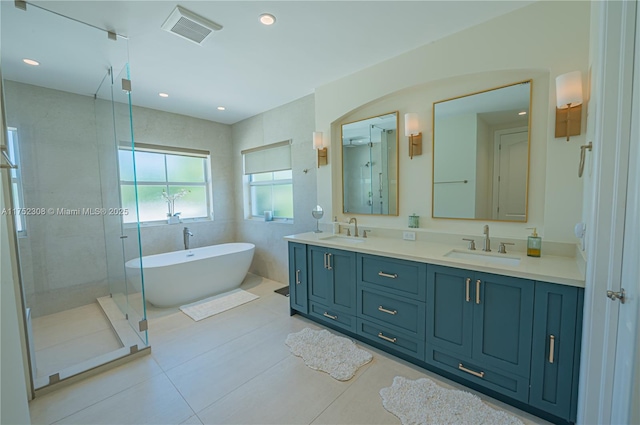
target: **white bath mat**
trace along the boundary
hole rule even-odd
[[[250,293],[241,289],[237,289],[232,291],[214,296],[189,304],[181,306],[180,309],[195,321],[199,321],[206,318],[220,313],[259,298],[259,296]]]
[[[328,373],[335,379],[343,381],[351,379],[355,374],[358,368],[372,361],[372,355],[365,350],[357,348],[354,342],[346,338],[336,336],[325,330],[314,330],[306,328],[299,332],[289,334],[285,341],[293,354],[302,358],[308,367]]]
[[[470,393],[462,391],[442,388],[433,381],[426,378],[411,380],[400,376],[396,376],[391,387],[384,388],[380,390],[384,408],[391,413],[398,417],[403,425],[430,424],[462,424],[523,425],[522,421],[514,416],[503,411],[494,409],[485,404],[480,398]]]

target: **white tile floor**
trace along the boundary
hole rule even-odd
[[[36,377],[46,377],[63,369],[116,350],[123,347],[97,302],[87,305],[53,314],[32,319],[33,340],[35,349],[36,367]]]
[[[29,405],[33,424],[71,423],[78,424],[315,424],[398,424],[399,420],[382,407],[379,390],[390,385],[394,376],[400,375],[413,379],[427,376],[446,387],[466,388],[359,342],[357,343],[374,354],[374,360],[360,369],[351,381],[341,382],[324,373],[308,369],[299,357],[292,356],[284,342],[287,334],[309,327],[319,330],[321,326],[298,316],[289,317],[288,298],[272,292],[283,284],[249,274],[241,288],[256,294],[262,298],[199,322],[193,321],[177,309],[148,308],[150,340],[153,354],[33,400]],[[527,424],[546,422],[478,393],[487,403],[515,414]]]

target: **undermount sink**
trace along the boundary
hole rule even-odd
[[[334,235],[323,238],[321,240],[325,240],[338,242],[352,244],[357,244],[365,242],[365,240],[361,238],[351,237],[345,236]]]
[[[444,255],[446,257],[464,260],[468,260],[491,263],[499,265],[518,266],[521,261],[519,257],[508,256],[504,254],[493,254],[491,253],[460,250],[455,249]]]

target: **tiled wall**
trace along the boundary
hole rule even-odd
[[[315,221],[311,215],[311,211],[316,205],[316,153],[312,148],[312,134],[314,130],[314,96],[310,95],[232,125],[234,177],[234,186],[236,195],[236,241],[255,243],[256,249],[251,272],[284,283],[288,281],[287,242],[282,238],[287,235],[309,231],[315,228]],[[292,165],[294,200],[294,223],[265,222],[260,219],[245,219],[242,194],[243,192],[243,167],[241,150],[283,141],[291,139]]]
[[[9,81],[5,86],[8,126],[17,127],[20,140],[24,199],[26,207],[65,208],[119,207],[116,154],[110,104],[93,98]],[[34,317],[53,313],[93,302],[95,298],[109,294],[109,283],[123,280],[123,261],[139,256],[136,228],[125,229],[125,255],[123,260],[119,217],[48,214],[44,216],[27,217],[27,236],[19,239],[20,260],[27,301]],[[235,194],[233,189],[234,165],[230,126],[170,113],[133,107],[135,141],[160,145],[181,146],[210,151],[213,192],[213,209],[215,220],[179,225],[146,226],[141,229],[143,256],[182,249],[182,229],[187,224],[194,235],[191,246],[196,247],[235,241]],[[120,142],[130,142],[128,107],[116,104],[116,139]]]

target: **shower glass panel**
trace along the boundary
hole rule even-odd
[[[34,359],[31,366],[34,388],[38,389],[148,346],[146,332],[138,330],[146,324],[141,271],[133,267],[131,273],[140,275],[137,288],[127,280],[129,270],[124,264],[128,258],[140,257],[138,224],[129,229],[123,228],[118,175],[118,143],[133,141],[129,94],[122,94],[119,81],[111,69],[128,71],[128,40],[118,37],[116,41],[109,39],[106,32],[28,4],[26,11],[15,8],[13,2],[1,2],[2,67],[6,122],[14,144],[19,167],[13,186],[13,199],[23,204],[16,221],[21,220],[17,240],[22,289],[31,321],[30,349]],[[25,65],[23,58],[38,60],[39,66]]]

